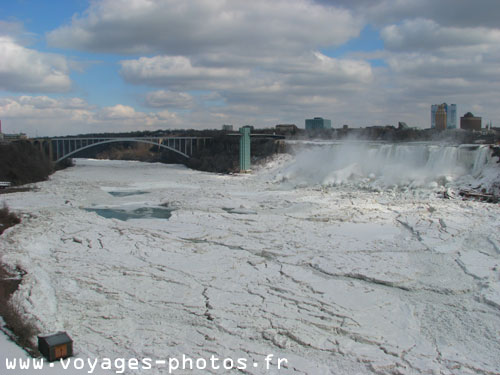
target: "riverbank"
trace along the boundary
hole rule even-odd
[[[5,198],[8,194],[21,193],[32,191],[33,187],[24,185],[46,180],[55,171],[67,167],[70,163],[56,166],[36,147],[25,140],[0,144],[0,181],[8,181],[12,186],[0,190],[0,194],[4,199],[4,205],[0,210],[0,236],[9,228],[20,223],[20,218],[10,211],[5,204]],[[32,340],[37,332],[34,326],[28,323],[21,315],[11,300],[11,296],[18,288],[25,271],[17,267],[13,269],[0,262],[0,314],[5,324],[1,328],[10,338],[32,355],[37,355],[38,351]],[[0,261],[4,254],[0,253]]]
[[[4,206],[0,208],[0,235],[7,229],[10,227],[20,223],[21,220],[13,213],[9,211],[8,207],[5,204]]]
[[[26,272],[18,267],[14,269],[0,262],[0,316],[5,324],[0,329],[5,333],[18,345],[25,350],[31,355],[39,355],[38,350],[32,341],[33,337],[38,333],[34,326],[23,319],[23,318],[11,300],[11,296],[16,292]],[[9,228],[18,224],[22,221],[5,206],[0,209],[0,236]],[[0,253],[0,261],[2,255]]]

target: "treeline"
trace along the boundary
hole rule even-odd
[[[457,129],[451,129],[443,131],[432,129],[402,128],[396,128],[393,126],[374,126],[362,128],[344,128],[328,129],[308,130],[300,129],[293,134],[287,136],[288,139],[297,139],[301,140],[308,139],[351,140],[381,141],[388,142],[436,141],[450,142],[464,144],[479,141],[492,144],[498,141],[499,137],[495,133],[485,134]]]
[[[198,152],[194,154],[192,158],[187,161],[186,165],[190,168],[203,171],[223,173],[239,172],[239,162],[240,140],[240,136],[231,136],[220,134],[213,139],[203,148]],[[262,138],[251,138],[251,154],[252,164],[279,152],[283,152],[284,148],[282,141],[278,140]]]
[[[54,166],[48,157],[30,143],[25,141],[18,141],[9,143],[0,144],[0,181],[8,181],[15,185],[20,185],[39,181],[46,180],[50,174],[54,172]]]
[[[133,160],[149,162],[159,162],[169,164],[183,164],[192,169],[210,172],[223,173],[239,172],[239,147],[240,137],[229,135],[218,131],[209,135],[213,138],[206,142],[205,146],[194,151],[192,157],[188,159],[177,153],[172,151],[161,149],[159,151],[157,146],[152,146],[147,144],[122,142],[118,144],[106,145],[107,149],[102,150],[95,156],[102,159],[125,160]],[[251,152],[252,164],[275,153],[283,151],[284,147],[282,142],[273,139],[257,138],[251,138]]]

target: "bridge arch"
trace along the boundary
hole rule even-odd
[[[81,151],[100,145],[109,143],[126,142],[134,142],[150,144],[156,146],[172,151],[188,159],[191,157],[183,152],[169,146],[165,145],[161,143],[155,142],[149,140],[132,138],[116,138],[114,139],[108,139],[100,141],[81,147],[66,154],[57,159],[56,164],[72,156]]]

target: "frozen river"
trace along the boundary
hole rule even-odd
[[[1,196],[12,210],[24,213],[22,224],[5,231],[0,244],[2,262],[28,271],[13,300],[42,332],[67,331],[74,340],[76,358],[137,358],[140,370],[126,369],[125,373],[168,374],[169,359],[193,358],[193,368],[207,361],[207,369],[172,373],[327,374],[500,374],[500,205],[440,198],[438,192],[458,185],[495,179],[492,161],[475,148],[472,156],[427,153],[421,158],[439,158],[426,166],[401,167],[401,162],[383,169],[357,164],[348,157],[346,164],[327,167],[338,151],[329,151],[321,157],[316,149],[294,159],[285,156],[248,175],[219,175],[193,171],[180,166],[117,161],[76,160],[76,166],[54,174],[49,181],[37,184],[40,190]],[[385,151],[376,154],[401,161],[415,150]],[[223,370],[223,359],[233,361],[233,371]],[[211,355],[219,359],[220,369],[210,368]],[[151,359],[151,369],[141,368],[144,358]],[[286,359],[278,371],[278,358]],[[266,357],[273,356],[267,369]]]

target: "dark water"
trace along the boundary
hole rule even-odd
[[[141,195],[149,193],[150,192],[144,191],[122,191],[124,192],[116,191],[110,191],[109,194],[115,197],[123,197],[137,195]]]
[[[164,208],[160,207],[142,207],[132,210],[127,210],[115,208],[86,208],[85,210],[90,212],[94,212],[101,216],[105,218],[112,218],[124,221],[131,219],[170,219],[173,209]]]
[[[253,210],[242,208],[230,208],[222,207],[222,210],[226,211],[228,213],[234,214],[249,215],[253,215],[257,214],[257,212]]]

